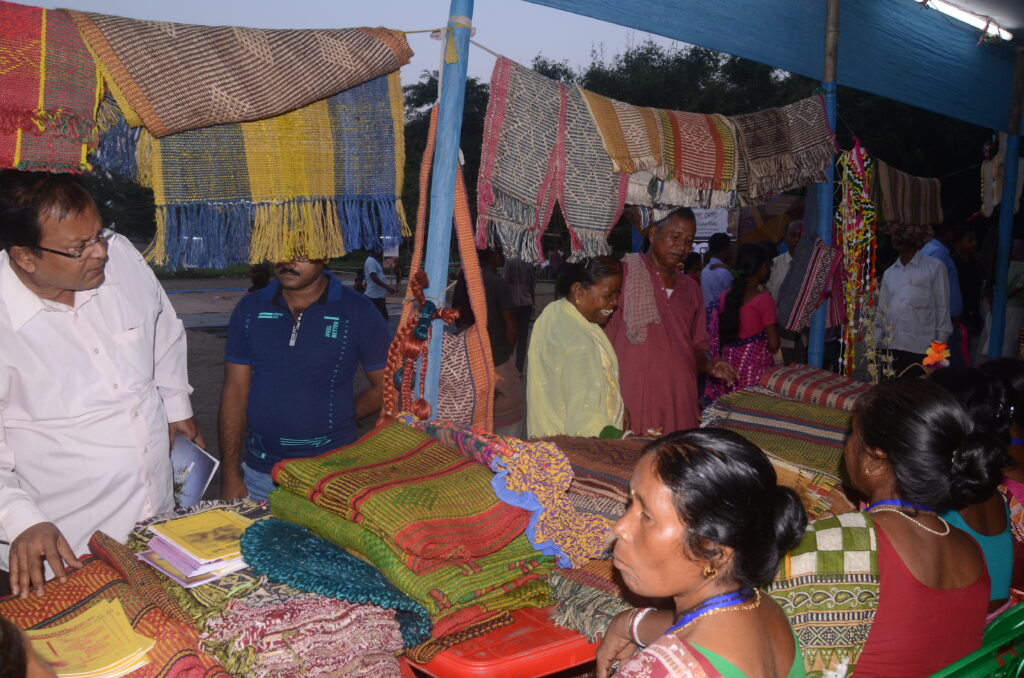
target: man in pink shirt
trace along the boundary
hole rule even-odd
[[[605,329],[614,346],[619,363],[621,393],[631,418],[631,429],[642,436],[650,430],[666,433],[698,427],[700,418],[697,385],[697,372],[702,371],[731,383],[737,376],[727,361],[709,359],[704,305],[700,285],[679,270],[691,250],[696,229],[695,216],[690,208],[679,208],[651,226],[648,235],[652,246],[646,254],[628,255],[623,260],[624,280],[618,308]]]
[[[0,588],[10,572],[10,590],[25,597],[33,590],[40,594],[47,570],[63,578],[66,566],[77,567],[90,535],[99,529],[122,541],[135,522],[173,507],[169,442],[178,432],[204,447],[190,407],[184,329],[154,275],[132,244],[102,224],[95,202],[71,176],[6,170],[0,172],[0,355]]]

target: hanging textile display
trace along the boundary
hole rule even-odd
[[[138,139],[136,180],[153,189],[158,231],[146,257],[151,262],[177,268],[184,265],[220,268],[237,263],[286,260],[297,252],[316,259],[342,256],[348,249],[374,249],[383,237],[398,238],[408,232],[400,199],[404,164],[404,108],[399,74],[394,72],[281,116],[253,122],[220,125],[156,138],[143,129]],[[118,124],[108,134],[133,135],[130,127]],[[124,148],[131,138],[121,143],[104,141],[104,147]],[[123,167],[123,151],[112,165]],[[101,167],[105,160],[102,154],[96,158]]]
[[[558,198],[570,236],[571,253],[568,260],[575,261],[583,256],[592,257],[610,254],[606,236],[618,220],[624,206],[628,176],[613,174],[610,160],[600,144],[596,128],[578,89],[567,89],[563,86],[565,114],[565,136],[563,157],[563,180],[559,188]]]
[[[408,63],[412,55],[403,33],[383,28],[354,28],[323,30],[258,29],[228,26],[205,26],[138,20],[102,14],[67,10],[94,56],[127,121],[134,126],[144,125],[156,137],[226,123],[257,120],[277,116],[394,71]]]
[[[877,166],[878,195],[876,201],[879,223],[887,225],[894,224],[905,227],[929,227],[942,221],[941,184],[939,179],[917,177],[898,170],[883,161],[879,160]],[[931,237],[929,232],[925,241]]]
[[[849,375],[854,371],[858,358],[862,356],[867,359],[869,374],[877,380],[877,372],[874,323],[877,299],[876,260],[876,211],[874,196],[876,162],[855,138],[853,150],[841,153],[838,164],[840,177],[839,181],[841,201],[835,216],[835,229],[837,244],[841,249],[845,277],[843,297],[847,321],[842,327],[840,364],[840,374]]]
[[[1000,204],[1004,188],[1005,157],[1006,133],[999,133],[998,150],[994,157],[987,157],[989,153],[990,143],[986,143],[986,156],[981,165],[981,214],[986,217],[991,217],[994,212],[996,206]],[[1014,209],[1015,215],[1019,210],[1021,198],[1024,189],[1024,157],[1018,160],[1018,170]]]
[[[0,153],[0,168],[76,173],[91,170],[86,154],[97,145],[98,135],[95,117],[101,94],[100,80],[96,65],[85,46],[75,25],[64,10],[49,10],[0,1]]]
[[[606,152],[612,160],[614,171],[631,174],[645,173],[633,183],[641,184],[645,181],[675,179],[674,185],[665,189],[664,200],[655,203],[711,208],[731,207],[735,204],[737,161],[736,133],[728,117],[641,107],[620,102],[579,88],[599,132]],[[631,204],[651,204],[646,201],[634,203],[631,190]],[[638,193],[636,197],[643,200],[643,193]]]
[[[736,128],[740,152],[740,160],[737,184],[741,204],[751,204],[762,201],[771,194],[814,183],[826,182],[825,168],[839,149],[827,117],[822,96],[816,95],[785,106],[729,117]]]
[[[538,262],[543,255],[540,239],[557,201],[561,204],[572,239],[571,259],[609,253],[605,236],[617,220],[625,200],[626,181],[613,174],[611,161],[602,149],[599,134],[578,93],[504,57],[497,59],[491,82],[478,183],[477,246],[482,247],[491,241],[500,245],[507,258]]]

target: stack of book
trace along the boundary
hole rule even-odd
[[[62,678],[117,678],[128,674],[150,663],[147,653],[155,644],[154,640],[136,633],[132,628],[120,603],[114,600],[102,600],[69,622],[42,629],[24,631],[36,653]]]
[[[139,558],[160,571],[182,586],[190,588],[211,582],[225,575],[244,568],[247,564],[242,560],[239,538],[253,521],[231,512],[218,509],[175,519],[150,526],[154,536],[149,543],[149,550],[138,554]]]

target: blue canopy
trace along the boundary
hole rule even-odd
[[[837,83],[996,130],[1007,131],[1014,60],[1014,48],[1006,43],[978,44],[978,31],[911,0],[847,0],[840,3],[839,42]],[[820,80],[822,76],[826,1],[820,0],[526,0],[532,2],[724,52]]]

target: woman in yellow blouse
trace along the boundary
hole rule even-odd
[[[602,329],[617,307],[622,280],[622,270],[619,262],[610,257],[595,257],[564,265],[556,290],[559,298],[547,306],[534,324],[528,354],[527,381],[527,428],[529,437],[541,437],[559,434],[586,437],[597,437],[608,425],[621,430],[628,424],[619,386],[618,364],[614,349]]]

